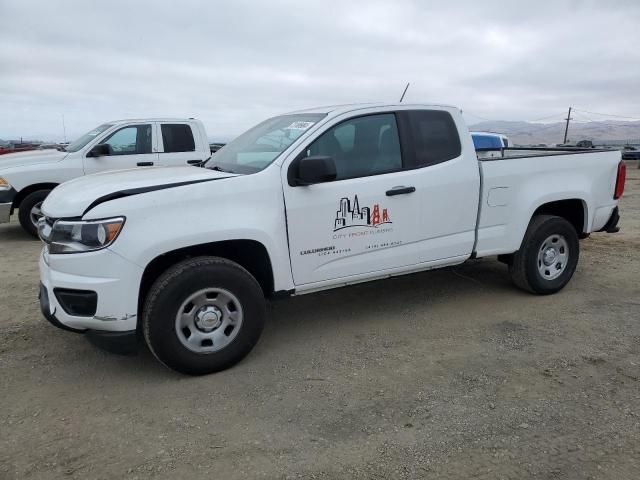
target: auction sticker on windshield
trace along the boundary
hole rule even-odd
[[[294,122],[285,129],[298,130],[305,130],[309,128],[313,125],[314,125],[314,122],[304,121],[298,121]]]

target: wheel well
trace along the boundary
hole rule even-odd
[[[13,201],[12,205],[12,209],[18,209],[23,199],[30,194],[36,191],[41,190],[51,190],[55,188],[59,184],[53,183],[42,183],[38,184],[34,184],[24,188],[17,193]]]
[[[579,236],[584,234],[586,230],[586,209],[583,201],[579,199],[570,199],[566,200],[562,200],[546,203],[537,208],[533,215],[538,215],[543,214],[559,216],[570,222],[574,227]]]
[[[191,246],[168,252],[157,257],[150,262],[145,269],[141,281],[138,308],[140,314],[146,295],[157,278],[170,267],[185,259],[200,256],[218,256],[236,262],[253,275],[260,285],[266,297],[270,297],[274,292],[274,283],[271,262],[266,248],[259,242],[252,240],[231,240]]]

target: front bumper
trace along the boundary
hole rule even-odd
[[[17,193],[15,189],[11,188],[10,190],[0,190],[0,223],[8,223],[10,220],[10,216],[13,212],[13,202],[15,198]]]
[[[41,283],[40,284],[39,299],[41,311],[46,320],[50,322],[54,326],[61,329],[78,333],[84,333],[84,330],[75,329],[67,326],[62,323],[56,318],[55,313],[52,313],[49,301],[49,297],[47,288]]]
[[[143,269],[108,249],[88,253],[49,255],[45,246],[40,257],[41,305],[44,315],[50,322],[59,327],[74,331],[130,332],[137,329],[138,293]],[[97,300],[94,314],[89,316],[70,314],[68,306],[65,311],[53,290],[59,291],[61,289],[96,292]]]
[[[114,353],[125,354],[131,354],[138,351],[139,342],[138,335],[136,330],[120,332],[116,332],[96,330],[79,330],[71,328],[61,323],[51,311],[48,296],[48,292],[45,286],[40,283],[40,291],[39,298],[41,310],[45,318],[55,327],[68,331],[85,334],[90,342],[100,348]]]
[[[0,223],[7,223],[10,221],[10,217],[12,209],[12,203],[0,203]]]

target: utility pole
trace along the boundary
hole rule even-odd
[[[567,118],[564,120],[566,120],[566,124],[565,128],[563,144],[566,144],[569,125],[569,121],[571,120],[571,113],[572,107],[569,107]]]
[[[62,114],[62,121],[63,131],[64,141],[66,144],[66,129],[65,125],[64,114]]]

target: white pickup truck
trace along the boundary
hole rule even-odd
[[[59,184],[77,177],[107,170],[125,169],[158,165],[162,166],[200,164],[211,156],[209,144],[203,124],[195,119],[147,119],[112,121],[99,126],[66,147],[64,151],[50,150],[38,150],[3,155],[0,159],[0,223],[8,222],[17,208],[21,225],[30,234],[37,236],[37,221],[42,215],[40,206],[49,192]]]
[[[518,287],[537,294],[551,294],[563,288],[574,274],[579,254],[579,240],[594,231],[617,231],[618,214],[617,201],[623,192],[625,168],[617,151],[530,152],[527,156],[479,161],[459,110],[451,106],[385,105],[343,106],[313,109],[269,118],[225,146],[202,168],[174,167],[98,174],[70,181],[53,190],[43,205],[44,218],[39,223],[39,234],[45,243],[40,262],[41,279],[40,302],[44,316],[57,327],[87,333],[93,340],[125,342],[139,334],[162,363],[187,374],[204,374],[225,369],[242,359],[258,341],[266,318],[266,299],[301,294],[455,264],[477,257],[500,256]]]

